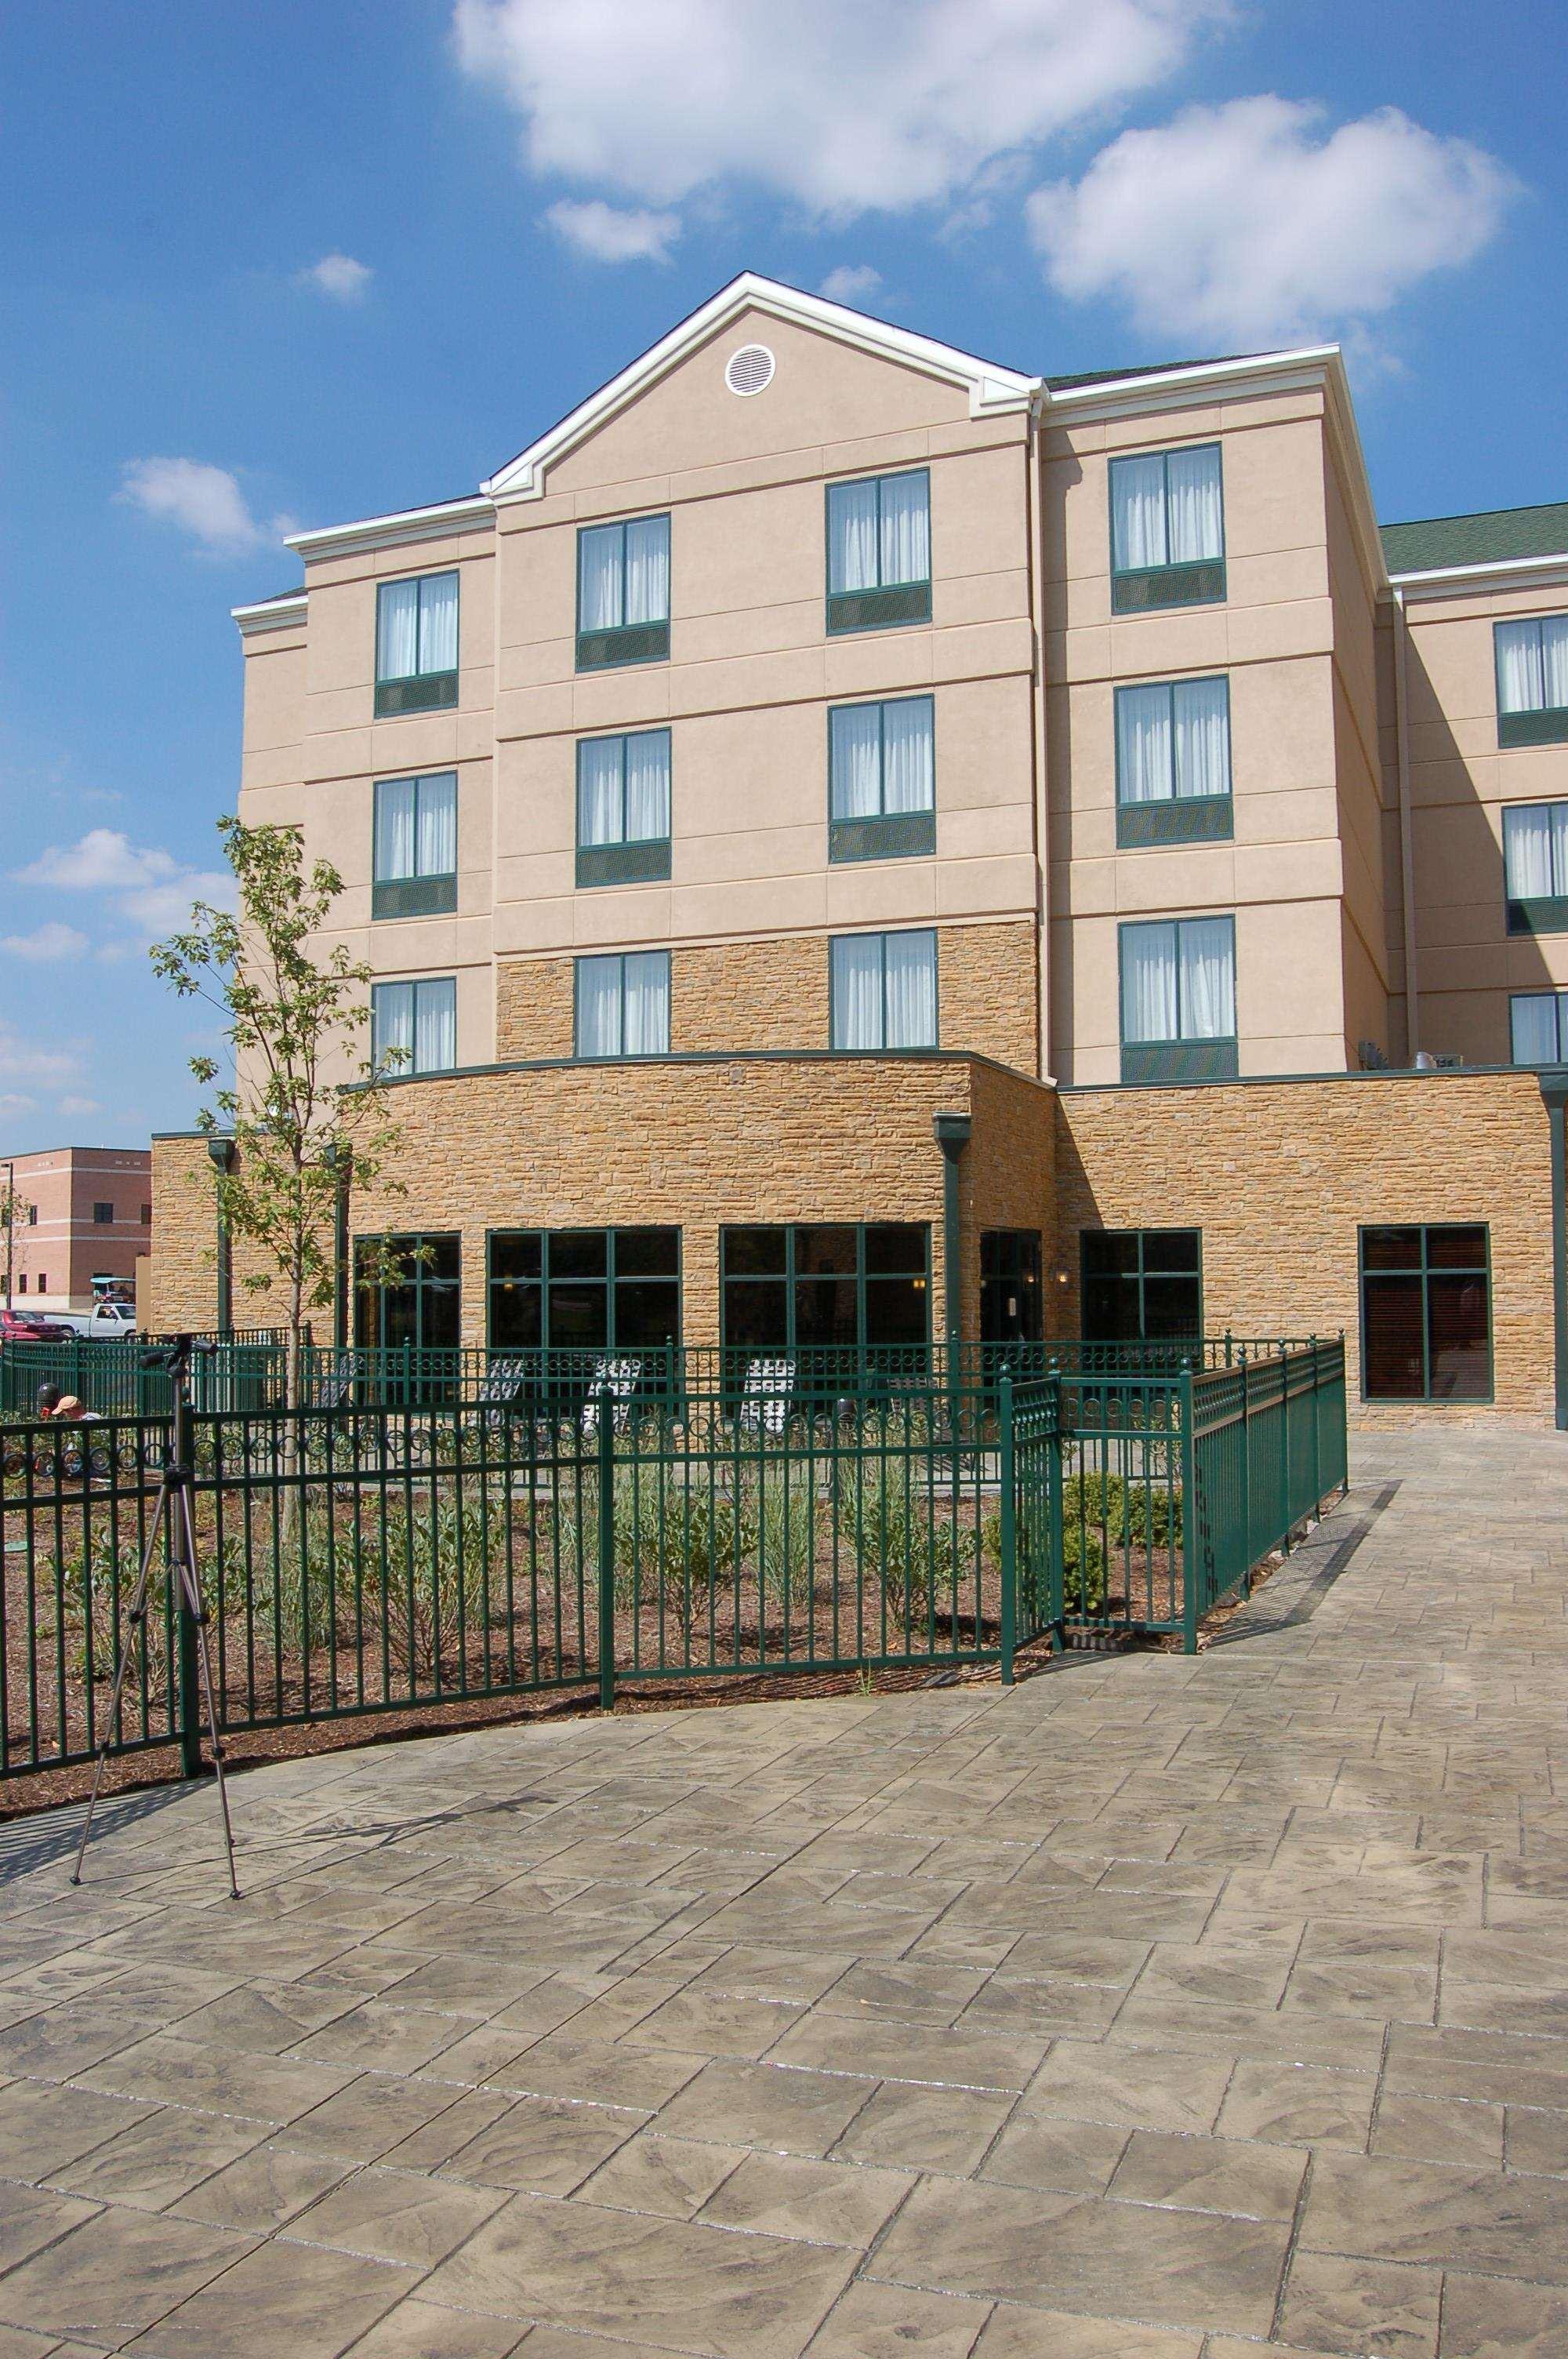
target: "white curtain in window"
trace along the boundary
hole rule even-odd
[[[934,702],[930,697],[892,701],[883,706],[884,778],[883,783],[883,807],[889,813],[934,810]]]
[[[1536,621],[1530,620],[1497,625],[1496,629],[1499,703],[1500,711],[1509,713],[1541,710],[1546,701],[1541,630]]]
[[[1226,796],[1231,792],[1228,684],[1224,677],[1176,683],[1173,691],[1174,724],[1174,793],[1179,798]]]
[[[425,578],[420,584],[420,636],[418,668],[421,673],[437,673],[455,670],[458,667],[459,633],[458,628],[459,577],[455,571]]]
[[[1561,1011],[1564,995],[1543,994],[1514,996],[1511,1006],[1512,1061],[1518,1065],[1535,1065],[1559,1061]]]
[[[665,840],[670,834],[670,734],[668,730],[633,734],[626,738],[626,803],[625,835],[631,842]]]
[[[408,679],[416,672],[418,650],[419,583],[416,581],[385,582],[379,586],[377,606],[377,679],[386,681]]]
[[[633,521],[626,527],[625,560],[625,620],[628,625],[668,621],[669,615],[670,560],[669,517],[660,516]]]
[[[877,816],[881,809],[881,707],[872,704],[833,709],[830,712],[830,817],[837,821]]]
[[[451,1070],[456,1067],[456,986],[454,977],[423,980],[416,988],[415,998],[414,1070],[421,1074]]]
[[[830,485],[828,495],[829,590],[832,594],[877,587],[878,544],[877,536],[877,487],[875,480]]]
[[[581,958],[577,962],[577,1053],[583,1058],[621,1056],[622,1052],[622,960],[617,956]]]
[[[457,867],[457,781],[454,773],[426,777],[418,782],[417,807],[417,873],[423,876],[455,875]]]
[[[1187,920],[1179,928],[1180,996],[1182,1038],[1188,1039],[1228,1038],[1235,1037],[1234,923],[1229,918]]]
[[[1115,461],[1110,464],[1114,566],[1119,571],[1162,566],[1168,562],[1163,459],[1159,456]]]
[[[1543,617],[1541,625],[1541,661],[1545,702],[1549,709],[1558,710],[1568,707],[1568,616]]]
[[[927,582],[930,574],[929,479],[925,472],[882,479],[881,489],[881,579],[882,585]]]
[[[1167,454],[1169,560],[1173,565],[1216,559],[1223,555],[1220,455],[1216,446],[1173,451]]]
[[[624,960],[624,1053],[629,1056],[668,1053],[669,1045],[669,990],[670,964],[667,951],[628,954]]]
[[[1515,899],[1545,898],[1554,894],[1552,851],[1554,806],[1542,805],[1512,808],[1504,812],[1504,837],[1507,897]]]
[[[1175,927],[1168,923],[1125,925],[1121,930],[1122,1001],[1122,1038],[1133,1043],[1173,1040],[1177,1037],[1177,986]]]
[[[883,1048],[882,940],[879,934],[834,938],[832,944],[833,1048],[837,1049],[875,1049]]]
[[[585,633],[621,627],[622,621],[622,530],[619,525],[585,529],[579,535],[579,628]]]
[[[886,1009],[886,1046],[905,1049],[935,1046],[937,1034],[936,938],[934,930],[924,930],[889,934],[885,939]]]
[[[379,984],[372,992],[372,1050],[373,1061],[395,1074],[411,1071],[414,1045],[414,989],[411,983]],[[391,1052],[405,1052],[388,1063]]]
[[[624,741],[620,737],[579,743],[578,750],[578,841],[581,846],[599,846],[622,841],[622,756]]]
[[[1116,729],[1119,801],[1125,806],[1168,799],[1173,791],[1173,768],[1171,690],[1165,683],[1118,690],[1116,696]]]
[[[412,779],[377,782],[374,799],[373,873],[377,881],[395,881],[412,877],[416,873],[416,811],[418,782]]]

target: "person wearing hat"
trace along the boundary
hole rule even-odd
[[[53,1421],[100,1421],[96,1413],[88,1408],[77,1396],[67,1394],[59,1398],[52,1412]]]

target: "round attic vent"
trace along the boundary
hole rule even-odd
[[[741,346],[730,355],[725,369],[725,383],[731,393],[741,397],[748,397],[762,393],[773,380],[775,365],[773,353],[766,346],[753,343]]]

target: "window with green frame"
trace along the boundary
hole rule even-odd
[[[579,887],[668,879],[671,872],[671,734],[668,728],[580,740],[577,746],[577,840],[576,883]]]
[[[373,920],[451,913],[457,908],[457,776],[453,770],[428,776],[375,781],[373,791]]]
[[[931,546],[929,471],[917,469],[827,486],[827,629],[831,635],[930,621],[931,612]]]
[[[1130,922],[1119,926],[1121,1078],[1124,1084],[1235,1079],[1238,1070],[1234,918],[1226,917]]]
[[[356,1343],[362,1347],[421,1351],[456,1349],[460,1336],[460,1238],[455,1234],[416,1233],[356,1239],[354,1249],[355,1287],[354,1328]]]
[[[1496,623],[1494,632],[1499,747],[1506,748],[1568,741],[1568,615],[1558,614]]]
[[[1168,680],[1118,687],[1115,696],[1118,845],[1126,848],[1231,838],[1233,832],[1229,690],[1228,678],[1223,675],[1206,679]]]
[[[1226,596],[1221,446],[1215,443],[1111,460],[1109,467],[1113,613],[1137,613],[1162,607],[1223,601]]]
[[[578,537],[578,601],[576,661],[579,671],[668,659],[670,646],[670,518],[667,514],[580,528]]]
[[[1081,1332],[1085,1342],[1196,1341],[1202,1334],[1202,1232],[1198,1229],[1083,1231],[1081,1233]]]
[[[931,854],[935,849],[934,698],[920,696],[829,708],[829,860],[835,863]]]
[[[1514,1065],[1530,1066],[1568,1062],[1568,991],[1549,991],[1542,993],[1515,994],[1510,996],[1510,1055]]]
[[[935,928],[829,938],[830,1045],[835,1051],[872,1051],[932,1048],[938,1045],[937,940]]]
[[[730,1352],[788,1352],[828,1346],[864,1349],[927,1345],[929,1339],[929,1223],[844,1223],[723,1227],[720,1234],[723,1342]]]
[[[1364,1227],[1360,1231],[1362,1394],[1368,1399],[1483,1401],[1492,1397],[1489,1232],[1484,1223]]]
[[[459,699],[459,573],[455,571],[379,583],[377,593],[375,716],[388,717],[455,706]]]
[[[488,1240],[488,1341],[492,1352],[525,1349],[645,1350],[681,1343],[681,1232],[674,1227],[554,1231],[492,1231]]]
[[[1503,812],[1503,839],[1508,932],[1538,935],[1568,931],[1568,801],[1508,806]]]

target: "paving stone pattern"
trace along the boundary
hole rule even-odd
[[[114,1810],[75,1893],[58,1828],[12,1842],[0,1901],[0,2359],[118,2351],[177,2359],[633,2359],[638,2351],[731,2359],[1258,2359],[1268,2353],[1488,2359],[1568,2354],[1568,1440],[1476,1425],[1364,1441],[1346,1507],[1204,1655],[1079,1659],[1022,1683],[564,1721],[281,1763],[235,1781],[244,1900],[222,1899],[211,1790]]]

